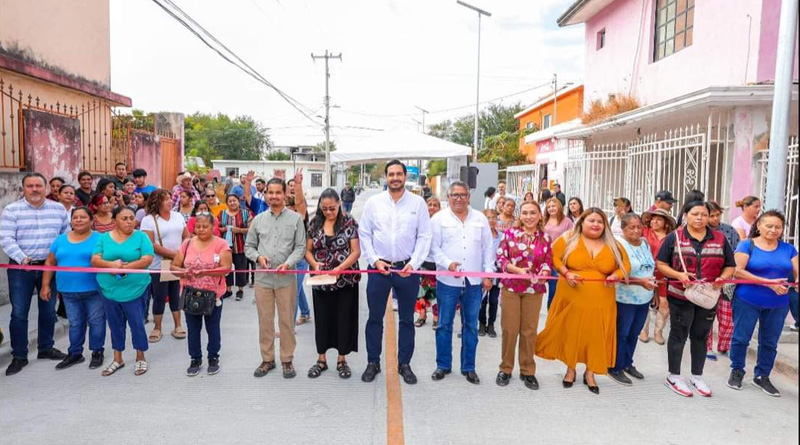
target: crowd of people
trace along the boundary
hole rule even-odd
[[[712,396],[712,389],[702,377],[705,360],[730,355],[729,388],[742,389],[747,348],[758,323],[758,356],[752,383],[771,396],[781,395],[769,379],[787,312],[797,304],[798,257],[796,247],[781,241],[786,221],[777,210],[762,211],[759,198],[747,197],[737,204],[743,213],[729,225],[721,222],[722,207],[693,190],[674,219],[672,211],[677,201],[669,190],[658,192],[651,207],[637,215],[626,197],[615,198],[612,216],[543,181],[537,194],[528,191],[521,199],[511,195],[504,180],[485,192],[484,210],[470,207],[471,189],[461,181],[452,182],[446,190],[446,206],[436,197],[423,198],[405,189],[406,166],[396,159],[385,164],[386,190],[367,199],[358,222],[350,213],[356,194],[349,183],[341,193],[326,188],[310,218],[304,194],[302,170],[291,180],[256,178],[254,172],[208,184],[189,173],[181,173],[172,191],[148,185],[146,171],[137,168],[128,179],[126,166],[118,164],[115,176],[96,181],[88,171],[78,175],[78,189],[54,177],[46,194],[46,178],[35,172],[23,178],[23,198],[6,206],[0,219],[0,241],[12,264],[107,268],[109,273],[8,269],[12,313],[10,332],[13,359],[5,375],[17,374],[28,364],[27,329],[29,308],[38,289],[39,321],[38,358],[58,360],[57,370],[84,362],[83,347],[89,330],[90,368],[101,368],[105,377],[125,367],[126,334],[129,329],[135,354],[134,375],[147,373],[146,350],[162,338],[163,316],[168,303],[173,320],[170,334],[178,339],[188,338],[189,376],[198,375],[204,365],[200,333],[204,323],[208,336],[206,363],[208,375],[220,372],[222,302],[230,296],[240,302],[248,285],[254,286],[261,358],[253,376],[264,377],[280,364],[283,378],[295,377],[295,326],[312,320],[304,288],[304,269],[323,272],[312,287],[317,362],[306,373],[313,379],[328,370],[327,351],[337,350],[336,371],[343,380],[353,375],[347,360],[359,347],[359,259],[367,265],[366,301],[369,311],[365,332],[367,363],[361,381],[372,382],[381,370],[385,310],[391,293],[399,317],[397,371],[408,385],[418,382],[411,365],[415,344],[415,329],[423,326],[432,310],[436,349],[434,381],[445,379],[453,370],[454,319],[459,314],[461,347],[459,370],[469,383],[481,383],[475,367],[479,337],[496,337],[495,324],[500,317],[501,355],[495,384],[508,386],[518,359],[518,374],[525,388],[538,389],[535,358],[560,361],[566,366],[561,386],[571,389],[583,364],[582,383],[595,395],[600,393],[596,375],[606,375],[626,387],[645,377],[635,366],[636,343],[650,341],[650,318],[654,318],[653,340],[667,349],[668,371],[664,384],[681,396]],[[53,329],[59,297],[70,321],[68,353],[54,348]],[[691,359],[689,377],[682,378],[682,355],[688,339]],[[106,328],[111,332],[113,359],[106,365],[104,355]],[[542,303],[548,308],[543,331],[538,333]],[[716,351],[713,342],[714,319],[719,323]],[[149,334],[144,327],[151,313],[154,324]],[[252,273],[253,269],[268,269],[276,273]],[[726,283],[734,278],[748,281],[734,285]],[[274,341],[280,335],[280,348],[276,356]],[[504,273],[499,280],[485,274]],[[148,269],[150,274],[125,272]]]

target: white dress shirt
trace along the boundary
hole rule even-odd
[[[431,241],[430,219],[425,201],[418,195],[405,191],[396,203],[387,190],[371,198],[366,202],[358,228],[362,256],[370,265],[374,265],[377,260],[385,260],[391,262],[396,262],[410,259],[410,265],[417,270],[428,255]]]
[[[448,270],[451,263],[456,262],[460,264],[459,270],[473,272],[495,272],[495,265],[496,253],[494,247],[494,241],[488,221],[482,212],[470,208],[467,217],[463,222],[449,208],[436,213],[431,220],[433,236],[431,251],[437,266],[437,270]],[[458,278],[450,276],[437,276],[437,280],[448,286],[463,287],[465,278]],[[469,283],[474,285],[481,283],[482,279],[477,277],[468,277]]]

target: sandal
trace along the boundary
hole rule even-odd
[[[337,369],[339,377],[343,379],[347,379],[351,377],[351,371],[346,361],[341,361],[337,363]]]
[[[155,343],[160,341],[162,337],[162,331],[158,329],[153,329],[149,335],[147,340],[151,343]]]
[[[426,318],[419,318],[415,321],[414,325],[417,327],[420,327],[424,325],[426,322]]]
[[[323,361],[318,360],[315,365],[310,368],[308,372],[308,377],[313,379],[319,377],[322,372],[329,369],[327,363]]]
[[[187,335],[186,330],[182,327],[178,327],[173,330],[171,334],[174,338],[179,339],[185,339]]]
[[[296,376],[296,372],[291,361],[289,362],[282,362],[283,377],[287,379],[293,378]]]
[[[125,366],[125,364],[114,361],[112,361],[109,365],[109,366],[104,369],[101,374],[103,376],[110,376]]]
[[[140,360],[135,362],[135,371],[133,375],[138,376],[142,375],[146,373],[148,369],[148,363],[144,360]]]

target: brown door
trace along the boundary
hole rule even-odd
[[[161,180],[162,187],[170,191],[176,184],[176,179],[180,170],[180,157],[178,152],[179,148],[178,142],[176,139],[160,136],[160,142],[162,175]]]

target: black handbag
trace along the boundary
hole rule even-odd
[[[188,314],[198,316],[210,316],[215,308],[216,302],[216,291],[199,289],[191,286],[185,286],[182,292],[183,309]],[[191,240],[186,246],[184,254],[184,260],[185,262]]]

